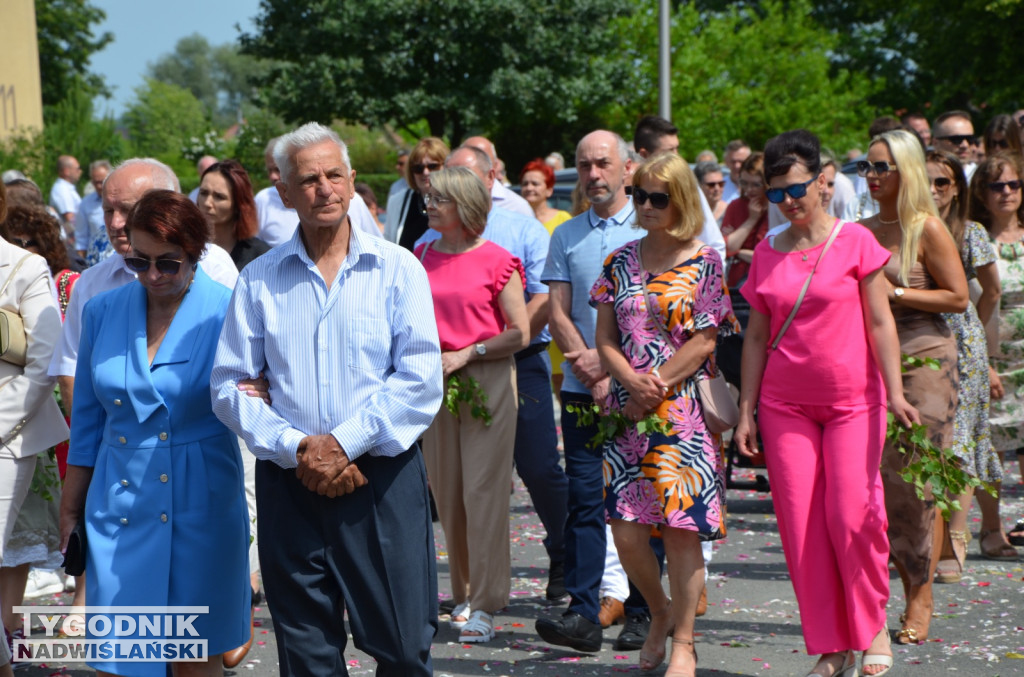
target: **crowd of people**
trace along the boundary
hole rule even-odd
[[[992,560],[1015,560],[1024,541],[1024,521],[1005,531],[998,498],[1006,451],[1024,462],[1024,328],[1017,317],[1024,302],[1024,111],[995,117],[979,139],[969,113],[950,110],[930,123],[920,115],[875,120],[852,181],[810,131],[784,131],[757,149],[738,139],[687,164],[674,125],[653,115],[639,120],[631,145],[612,131],[594,130],[578,142],[573,214],[550,206],[560,154],[528,162],[518,174],[520,193],[510,190],[496,148],[483,136],[454,147],[429,136],[398,156],[399,177],[381,211],[372,190],[358,183],[344,143],[331,129],[311,122],[267,143],[264,163],[271,186],[255,194],[247,171],[234,159],[201,158],[199,187],[186,197],[170,167],[149,158],[89,163],[90,194],[78,196],[79,161],[62,155],[48,206],[30,178],[6,172],[0,192],[0,402],[0,607],[8,640],[0,645],[0,676],[9,673],[28,577],[54,576],[72,534],[86,539],[84,574],[74,578],[75,607],[207,606],[195,629],[210,644],[206,661],[171,663],[175,675],[215,675],[242,662],[253,641],[253,610],[264,594],[274,620],[282,675],[344,675],[348,632],[384,675],[432,675],[430,648],[442,617],[465,643],[488,643],[510,595],[509,486],[518,471],[546,531],[547,599],[569,604],[560,617],[538,619],[535,631],[545,642],[587,653],[602,650],[604,629],[622,621],[615,649],[638,652],[639,668],[678,677],[696,672],[695,625],[705,610],[713,542],[726,536],[725,444],[765,463],[807,649],[817,676],[884,675],[893,665],[891,644],[925,641],[935,605],[933,584],[960,581],[970,535],[966,513],[975,497],[981,510],[980,552]],[[886,411],[902,425],[925,424],[929,439],[994,492],[965,492],[947,520],[901,476],[908,459],[886,436]],[[739,394],[722,409],[717,347],[742,336]],[[439,605],[431,512],[443,528],[452,586]],[[900,575],[905,608],[895,633],[886,627],[890,562]],[[92,665],[103,674],[159,675],[160,663],[100,661]]]

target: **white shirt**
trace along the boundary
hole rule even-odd
[[[726,261],[726,245],[720,229],[719,223],[715,218],[707,200],[702,190],[698,190],[704,216],[704,226],[698,237],[698,239],[715,249],[720,256],[723,262]]]
[[[740,196],[740,191],[737,185],[732,180],[731,176],[724,177],[725,183],[721,200],[727,204]]]
[[[271,186],[259,192],[255,197],[259,230],[258,237],[273,248],[290,239],[298,227],[299,222],[296,210],[285,207],[276,187]],[[380,237],[381,233],[373,217],[359,193],[354,193],[349,206],[348,216],[353,227],[369,234]]]
[[[518,213],[531,218],[536,218],[533,209],[526,200],[505,186],[499,181],[495,180],[491,190],[493,206]]]
[[[62,178],[58,177],[51,189],[50,196],[50,205],[55,208],[62,218],[67,213],[75,213],[77,212],[82,199],[73,184]]]
[[[194,203],[198,205],[198,200],[199,192],[200,188],[198,186],[190,192],[188,196],[190,200]]]
[[[98,264],[84,271],[75,285],[66,311],[62,332],[49,365],[48,375],[75,377],[81,332],[81,324],[85,304],[98,294],[128,284],[137,279],[137,275],[125,265],[123,256],[115,253]],[[199,262],[200,266],[209,277],[232,289],[238,279],[238,270],[227,251],[210,242]]]
[[[94,265],[111,255],[113,251],[108,239],[104,222],[101,197],[98,192],[93,192],[82,199],[75,217],[75,243],[76,249],[86,251],[86,263],[90,266]]]

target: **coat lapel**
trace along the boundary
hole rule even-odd
[[[127,313],[128,339],[130,343],[129,358],[126,362],[126,390],[140,423],[146,421],[159,407],[164,406],[164,401],[154,385],[151,376],[148,361],[146,321],[147,311],[146,293],[140,282],[133,282]]]

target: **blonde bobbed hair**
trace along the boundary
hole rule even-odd
[[[695,176],[687,162],[676,153],[666,152],[651,157],[636,170],[632,178],[634,188],[639,187],[644,180],[652,180],[661,181],[667,184],[670,198],[670,206],[674,207],[679,217],[678,223],[666,232],[680,241],[686,241],[700,234],[704,224],[704,216],[700,199],[700,190]]]

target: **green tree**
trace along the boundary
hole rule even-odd
[[[406,130],[425,118],[433,135],[446,137],[455,145],[471,130],[496,130],[507,120],[555,129],[579,119],[578,111],[593,108],[619,90],[623,69],[598,57],[618,49],[608,24],[631,9],[618,0],[521,0],[511,3],[495,0],[366,0],[362,2],[326,2],[310,0],[263,0],[254,33],[242,35],[243,52],[278,61],[260,81],[266,101],[289,122],[348,120],[379,127],[391,122]]]
[[[729,139],[741,137],[756,148],[781,131],[802,127],[819,134],[824,144],[843,149],[849,144],[861,142],[874,112],[864,105],[873,85],[863,76],[830,66],[829,55],[839,40],[810,18],[810,0],[763,0],[758,8],[748,4],[734,5],[721,12],[702,11],[691,3],[680,4],[673,14],[671,27],[672,55],[671,101],[674,122],[680,129],[681,151],[690,158],[704,148],[721,149]],[[611,125],[628,136],[640,116],[657,111],[657,40],[657,10],[648,6],[620,24],[623,60],[636,64],[629,96],[605,109]]]
[[[174,167],[190,164],[182,160],[182,147],[193,137],[202,137],[210,126],[201,103],[189,90],[170,84],[147,78],[145,86],[136,87],[136,100],[128,107],[122,119],[137,154],[154,156],[167,162],[172,162]]]
[[[73,88],[81,89],[91,96],[110,94],[102,78],[88,70],[92,54],[103,49],[114,38],[111,33],[105,32],[97,36],[93,33],[93,26],[103,21],[106,13],[86,0],[35,0],[35,6],[43,104],[47,107],[57,105]]]

